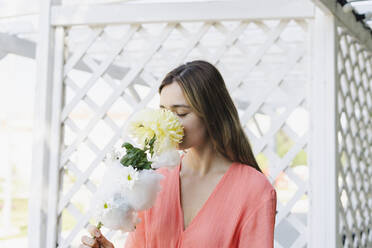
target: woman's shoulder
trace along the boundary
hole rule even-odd
[[[236,172],[234,175],[238,178],[239,188],[244,189],[245,194],[248,194],[248,198],[252,200],[258,200],[263,201],[275,198],[276,200],[276,191],[275,189],[265,174],[257,170],[253,167],[246,164],[240,163],[236,163]]]

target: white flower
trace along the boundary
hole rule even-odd
[[[116,160],[120,160],[120,159],[122,156],[121,152],[119,150],[115,149],[113,149],[113,150],[106,154],[105,158],[104,159],[105,162],[112,162]]]
[[[100,185],[98,190],[95,195],[99,198],[104,199],[108,196],[118,191],[122,191],[126,189],[132,189],[133,187],[139,179],[139,173],[141,172],[131,166],[123,166],[118,160],[114,160],[108,163]]]
[[[129,169],[121,164],[119,160],[114,160],[108,163],[104,174],[102,180],[102,185],[105,186],[107,185],[110,188],[117,188],[119,184],[120,186],[124,180],[124,178],[123,177],[127,175]]]
[[[93,198],[91,203],[94,208],[99,212],[100,210],[100,206],[104,206],[103,205],[109,198],[111,196],[116,192],[118,191],[118,186],[121,180],[120,176],[121,175],[117,172],[121,170],[119,161],[113,161],[109,163],[108,163],[102,178],[101,182],[96,191]]]
[[[124,189],[123,193],[132,207],[136,210],[139,211],[151,208],[154,204],[158,193],[161,189],[160,181],[165,177],[161,174],[153,170],[149,170],[145,169],[140,171],[138,179],[136,183],[131,190],[128,188]]]
[[[122,192],[122,188],[126,186],[126,181],[124,177],[126,175],[128,169],[122,165],[118,160],[112,160],[114,161],[107,162],[105,171],[101,181],[101,183],[98,187],[97,191],[95,193],[91,203],[95,209],[96,215],[100,213],[102,207],[112,196],[118,192]]]
[[[138,169],[131,167],[133,166],[121,166],[123,167],[121,175],[123,179],[120,183],[125,188],[133,189],[133,187],[138,180],[139,178],[139,171],[136,170]]]
[[[156,156],[152,162],[152,163],[151,167],[154,168],[166,167],[171,168],[177,166],[180,162],[180,156],[179,152],[175,149],[170,149],[163,152],[163,153],[158,156]]]
[[[103,176],[102,182],[99,186],[92,200],[91,204],[94,208],[96,218],[105,226],[111,229],[120,229],[124,231],[128,231],[132,230],[134,223],[139,220],[132,216],[138,211],[145,210],[151,208],[154,204],[158,193],[161,189],[160,181],[165,177],[154,170],[142,170],[138,171],[131,166],[124,166],[117,160],[107,163],[107,167]]]
[[[98,218],[101,223],[106,227],[115,230],[120,230],[126,232],[134,231],[136,225],[139,221],[136,211],[133,209],[125,197],[118,193],[114,195],[105,203],[104,202],[103,208]]]
[[[94,196],[91,204],[94,208],[97,219],[107,228],[127,232],[134,231],[136,225],[140,220],[137,216],[137,212],[151,208],[155,203],[158,193],[162,188],[160,182],[165,176],[153,170],[155,168],[177,166],[180,162],[180,156],[175,147],[181,142],[184,134],[182,125],[178,117],[168,110],[154,110],[146,109],[139,112],[130,123],[129,133],[144,149],[142,155],[138,153],[138,149],[131,150],[126,161],[142,161],[144,156],[154,155],[151,166],[153,169],[137,170],[135,163],[130,166],[125,166],[120,163],[123,154],[118,150],[113,150],[105,156],[105,162],[107,166],[100,185]],[[153,150],[148,148],[149,144],[149,140],[151,140],[151,148],[153,145]],[[139,154],[142,158],[131,157]]]

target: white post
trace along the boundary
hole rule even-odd
[[[48,199],[47,199],[49,155],[50,151],[50,121],[51,99],[52,92],[51,75],[53,67],[53,50],[52,29],[50,23],[50,13],[52,2],[51,0],[40,0],[39,38],[36,56],[37,66],[37,76],[35,96],[33,135],[33,145],[32,170],[30,184],[29,219],[28,231],[29,243],[29,247],[34,248],[45,248],[46,232],[47,210]]]
[[[311,59],[311,78],[309,88],[310,129],[309,166],[310,173],[309,190],[310,197],[309,228],[309,248],[330,247],[341,247],[337,243],[338,218],[337,207],[337,166],[336,162],[337,146],[336,131],[337,109],[337,96],[336,67],[337,51],[335,17],[330,13],[326,13],[317,8],[315,14],[314,22],[312,25],[312,46],[310,54]]]
[[[53,75],[53,93],[52,108],[51,131],[51,144],[50,153],[49,176],[48,210],[47,231],[47,242],[46,247],[57,247],[57,234],[58,230],[57,226],[58,214],[58,207],[59,191],[61,183],[60,176],[60,167],[59,163],[60,159],[61,130],[61,124],[60,119],[64,93],[63,82],[64,43],[64,31],[63,27],[57,27],[55,33],[55,55]]]

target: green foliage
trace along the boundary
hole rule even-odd
[[[147,138],[145,144],[146,144],[145,147],[146,149],[147,147],[151,155],[151,157],[153,157],[154,151],[154,144],[156,140],[156,136],[155,134],[149,142],[147,142]]]
[[[277,134],[276,135],[277,149],[277,153],[282,159],[290,150],[295,145],[293,140],[282,130],[279,130]],[[301,149],[291,162],[291,166],[303,165],[307,164],[307,155],[306,151],[302,150]]]
[[[4,240],[13,239],[24,237],[27,237],[28,229],[28,199],[20,198],[12,198],[11,213],[12,211],[11,218],[11,222],[12,226],[13,226],[19,230],[19,232],[14,234],[7,235],[3,235],[0,237],[0,241]],[[1,211],[4,205],[4,200],[0,198],[0,209]]]
[[[147,141],[144,149],[137,148],[130,144],[130,143],[126,142],[122,145],[126,150],[126,154],[121,158],[120,163],[125,166],[134,166],[132,167],[139,169],[137,170],[149,169],[153,169],[151,166],[152,162],[148,161],[146,151],[150,149],[150,153],[153,152],[153,139],[149,140],[152,141],[152,145],[149,145],[149,148],[147,148]]]

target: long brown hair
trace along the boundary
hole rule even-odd
[[[227,89],[224,81],[218,69],[207,61],[199,60],[195,60],[179,66],[168,73],[163,80],[159,88],[159,95],[163,87],[174,82],[178,83],[182,89],[188,102],[193,110],[204,122],[206,126],[207,132],[215,149],[224,156],[232,161],[239,162],[252,167],[261,172],[253,153],[249,142],[241,125],[237,110]]]

